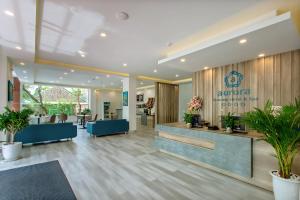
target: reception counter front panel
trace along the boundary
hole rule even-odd
[[[252,154],[253,138],[236,135],[223,134],[219,132],[201,130],[189,129],[174,124],[172,125],[157,125],[156,129],[159,133],[155,140],[155,146],[161,150],[162,150],[181,156],[190,160],[197,161],[204,163],[243,177],[248,178],[252,178]]]

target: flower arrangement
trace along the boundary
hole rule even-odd
[[[202,98],[198,96],[194,96],[188,104],[188,111],[191,112],[196,111],[200,111],[202,109],[203,105],[203,98]]]

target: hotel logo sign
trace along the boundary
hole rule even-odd
[[[228,88],[236,88],[240,86],[241,82],[243,79],[243,75],[240,73],[236,71],[231,71],[230,73],[226,75],[224,79],[225,85]]]
[[[220,102],[222,107],[231,107],[242,106],[242,107],[246,105],[246,101],[256,101],[259,99],[256,97],[252,96],[250,88],[245,88],[241,87],[241,84],[244,79],[244,75],[242,73],[233,70],[224,76],[224,84],[227,89],[218,91],[213,99],[216,102]]]

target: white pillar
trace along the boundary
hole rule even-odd
[[[8,104],[8,67],[7,58],[4,51],[3,50],[1,46],[0,47],[0,95],[0,112],[1,114],[4,110],[4,109]]]
[[[95,115],[97,112],[97,101],[96,97],[97,99],[96,92],[98,92],[94,89],[89,89],[89,104],[90,104],[89,106],[91,110],[93,115]]]
[[[129,76],[129,78],[124,78],[123,81],[123,93],[126,92],[128,92],[128,105],[126,106],[123,105],[123,119],[127,119],[129,122],[129,127],[130,131],[135,131],[136,129],[136,77],[134,76]]]

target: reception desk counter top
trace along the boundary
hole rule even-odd
[[[246,137],[256,139],[261,139],[263,138],[263,134],[253,131],[252,131],[245,133],[230,133],[232,134],[227,133],[223,130],[210,130],[206,127],[200,128],[187,128],[185,125],[185,123],[178,122],[176,123],[170,123],[159,125],[157,125],[158,130],[159,129],[163,129],[163,127],[171,127],[190,130],[196,131],[207,132],[219,134],[226,135],[242,137]]]

